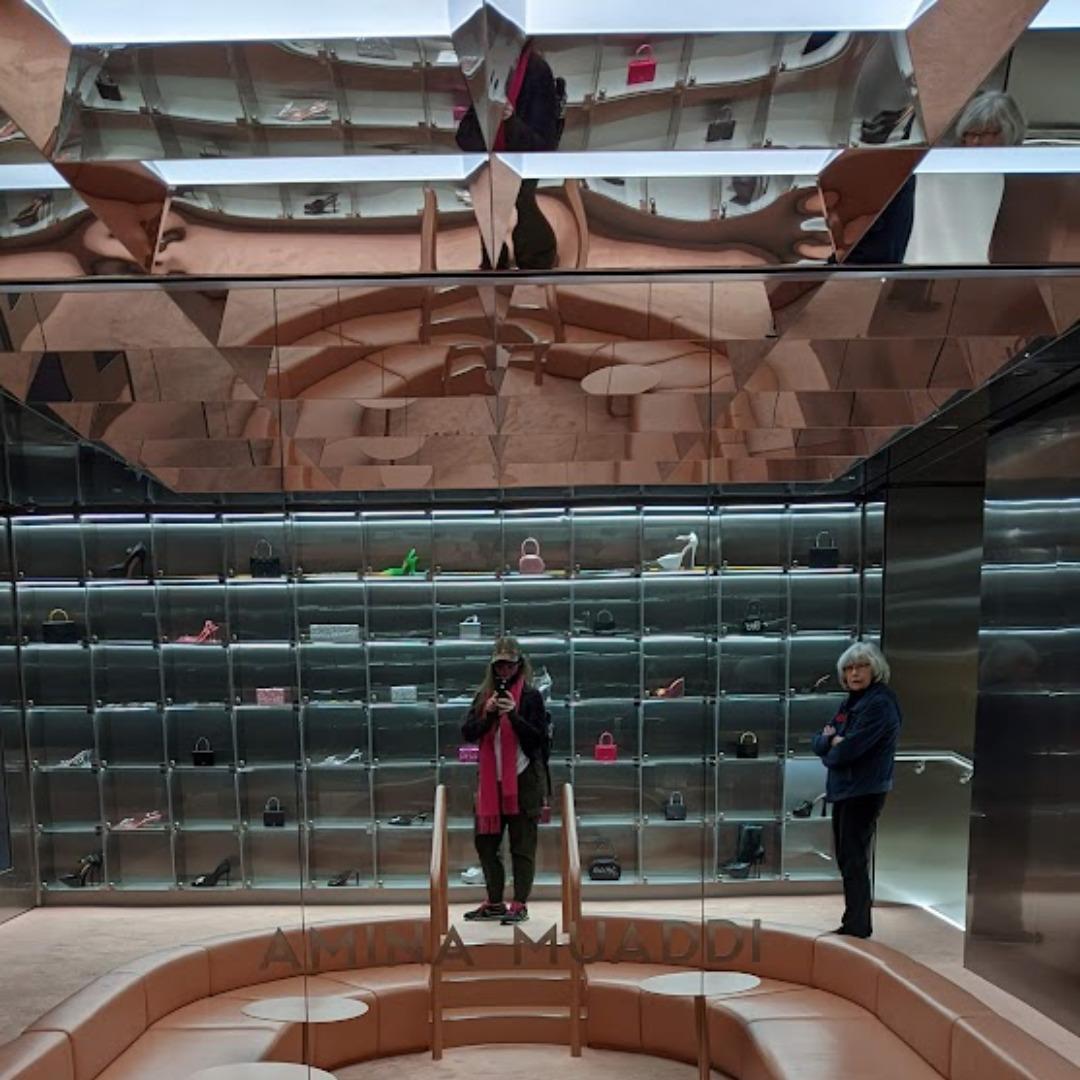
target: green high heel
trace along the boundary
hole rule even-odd
[[[418,559],[417,553],[415,548],[410,548],[400,567],[392,567],[385,570],[381,573],[388,576],[406,576],[418,573],[418,569],[417,565]]]

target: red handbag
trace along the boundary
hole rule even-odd
[[[480,748],[478,744],[463,744],[458,746],[457,751],[458,761],[464,763],[474,764],[479,762]]]
[[[594,749],[594,759],[601,762],[613,762],[617,760],[617,747],[615,743],[613,735],[608,731],[604,731],[600,735]]]
[[[627,72],[627,84],[631,85],[654,82],[656,77],[657,63],[650,44],[642,44],[635,52],[635,56],[629,60]]]

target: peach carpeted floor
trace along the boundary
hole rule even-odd
[[[556,1075],[567,1080],[694,1080],[699,1075],[696,1066],[653,1057],[585,1048],[580,1058],[572,1058],[565,1047],[524,1044],[505,1044],[476,1047],[464,1047],[448,1050],[442,1061],[433,1062],[428,1054],[411,1055],[358,1064],[335,1072],[336,1080],[398,1080],[405,1075],[411,1080],[533,1080]],[[720,1080],[727,1075],[713,1071],[714,1080]]]
[[[39,907],[0,925],[0,1044],[16,1036],[32,1021],[89,981],[122,963],[152,951],[234,932],[335,921],[362,915],[427,917],[427,905],[276,906],[246,905],[207,907]],[[885,904],[875,907],[875,939],[900,950],[945,975],[1080,1066],[1080,1039],[1027,1005],[963,968],[963,932],[917,907]],[[754,918],[830,931],[837,924],[842,901],[837,895],[759,896],[697,900],[595,902],[583,905],[588,913],[662,913],[677,918]],[[559,918],[557,900],[529,904],[535,918]],[[451,918],[459,920],[467,905],[452,905]],[[646,1074],[660,1080],[659,1063]],[[452,1076],[456,1073],[432,1073],[430,1077]],[[637,1075],[622,1071],[624,1080]],[[364,1072],[365,1078],[382,1074]]]

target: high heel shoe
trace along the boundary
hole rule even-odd
[[[108,567],[106,571],[107,576],[117,578],[137,578],[146,576],[146,566],[147,550],[143,542],[139,542],[127,549],[123,560]]]
[[[653,692],[653,697],[666,699],[683,697],[685,693],[685,677],[678,677],[665,686],[659,688]]]
[[[26,229],[38,223],[49,213],[53,201],[51,195],[38,195],[20,210],[11,220],[16,227]]]
[[[811,817],[814,807],[820,802],[822,805],[822,817],[826,816],[827,809],[826,798],[826,794],[822,793],[811,800],[804,800],[797,805],[792,811],[792,817],[804,819]]]
[[[388,822],[389,825],[400,826],[408,826],[414,823],[425,823],[428,817],[428,812],[421,812],[416,814],[401,814],[391,817]]]
[[[85,749],[80,751],[70,758],[63,760],[59,763],[59,767],[64,768],[90,768],[93,764],[93,751],[90,749]]]
[[[860,131],[860,142],[872,145],[880,145],[888,142],[895,131],[903,125],[900,137],[897,141],[905,141],[910,137],[915,117],[915,109],[913,104],[898,110],[882,110],[872,118],[862,121]]]
[[[204,643],[220,643],[220,639],[218,636],[221,627],[208,618],[204,623],[202,630],[198,635],[182,635],[176,639],[177,643],[197,644]]]
[[[538,690],[541,695],[542,699],[545,703],[550,700],[553,683],[553,679],[546,667],[541,667],[537,676],[534,682],[534,687]]]
[[[333,193],[328,195],[315,198],[305,203],[303,209],[306,216],[317,216],[332,213],[336,213],[338,209],[338,193]]]
[[[696,533],[692,531],[686,534],[678,535],[675,539],[685,545],[679,552],[666,554],[659,557],[657,561],[663,571],[690,570],[694,569],[698,544],[698,538]]]
[[[756,824],[741,824],[739,828],[738,838],[735,856],[720,866],[721,875],[742,880],[750,877],[752,870],[756,876],[760,876],[760,867],[765,855],[765,851],[762,841],[763,827]]]
[[[73,873],[65,874],[60,877],[60,881],[72,887],[84,887],[94,879],[100,883],[103,858],[101,853],[92,853],[83,857],[80,861],[78,869]]]
[[[219,863],[211,873],[200,875],[192,881],[192,887],[215,887],[223,876],[227,887],[230,883],[231,873],[231,859],[225,858]]]
[[[358,887],[360,880],[360,874],[358,869],[347,869],[331,877],[328,881],[328,886],[333,887],[343,887],[349,884],[351,879]]]
[[[402,562],[401,567],[391,567],[381,572],[387,576],[408,576],[418,573],[418,556],[415,548],[410,548]]]

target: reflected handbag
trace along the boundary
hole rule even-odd
[[[482,629],[480,620],[478,615],[472,615],[463,620],[459,624],[459,638],[469,640],[479,640],[482,636]]]
[[[203,767],[209,767],[215,765],[215,753],[209,740],[207,737],[199,737],[195,743],[192,752],[192,759],[193,765]]]
[[[741,625],[743,634],[759,634],[765,631],[765,623],[760,602],[756,600],[752,600],[747,603],[746,611]]]
[[[589,878],[594,881],[618,881],[621,877],[621,863],[610,843],[606,841],[600,841],[599,846],[605,849],[605,853],[597,855],[590,860],[588,867]]]
[[[706,142],[726,141],[731,140],[734,134],[736,123],[730,106],[726,105],[719,110],[718,117],[709,123],[706,133]]]
[[[360,643],[360,626],[356,624],[329,624],[313,623],[310,627],[310,641],[315,642],[344,643]]]
[[[263,706],[274,706],[286,704],[286,688],[282,687],[263,687],[255,689],[256,703]]]
[[[457,757],[459,762],[464,763],[474,764],[478,763],[479,759],[480,748],[478,744],[463,744],[458,746],[457,751]]]
[[[684,798],[681,792],[675,791],[670,794],[664,805],[664,814],[665,820],[672,821],[686,821],[687,810]]]
[[[614,615],[609,609],[601,609],[595,616],[593,624],[593,629],[594,633],[599,635],[615,633],[616,627]]]
[[[76,623],[63,608],[53,608],[47,618],[41,625],[42,641],[48,643],[59,644],[79,643],[79,631]]]
[[[545,572],[547,566],[540,554],[540,548],[539,541],[532,537],[527,537],[521,544],[519,563],[519,572],[523,574],[541,574]]]
[[[272,546],[269,540],[262,538],[256,543],[249,561],[251,577],[264,578],[279,577],[282,572],[282,567],[280,557],[274,555]]]
[[[835,543],[831,533],[826,530],[818,533],[813,547],[808,550],[808,565],[812,568],[836,568],[839,564],[839,550]]]
[[[627,84],[632,85],[648,83],[655,81],[657,69],[657,62],[653,54],[652,45],[644,44],[635,49],[635,56],[628,62],[627,77]]]
[[[263,822],[265,827],[284,827],[285,823],[285,812],[280,804],[280,800],[276,797],[269,797],[265,804],[263,814]]]
[[[758,756],[759,744],[757,734],[751,731],[745,731],[740,736],[736,745],[736,757],[740,759],[756,759]]]
[[[593,754],[596,761],[607,763],[617,761],[617,748],[612,733],[608,731],[604,731],[600,735],[596,744],[595,743]]]

